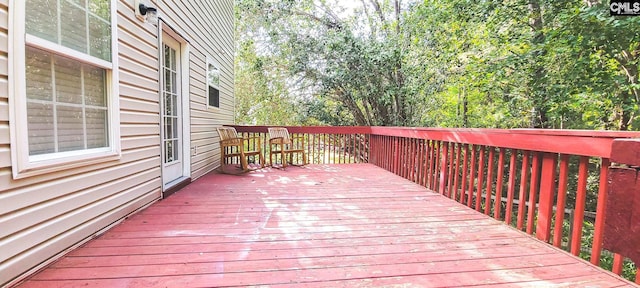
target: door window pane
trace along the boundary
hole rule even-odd
[[[165,137],[166,139],[170,139],[172,137],[173,133],[173,128],[172,124],[173,124],[172,120],[170,117],[166,117],[165,120]]]
[[[170,141],[165,141],[165,159],[164,163],[169,163],[174,161],[173,157],[174,153],[173,146],[173,141],[169,140]]]
[[[171,98],[171,94],[165,92],[164,95],[164,108],[165,112],[164,115],[172,115],[172,110],[173,108]]]
[[[170,70],[165,68],[164,83],[165,81],[165,91],[170,92],[172,91],[173,84]]]
[[[174,139],[178,138],[178,119],[177,117],[173,117],[172,120],[172,126],[174,129],[173,128],[172,138],[174,138]]]
[[[179,146],[178,143],[179,140],[173,140],[173,155],[174,159],[172,160],[176,161],[180,160]]]
[[[178,102],[177,104],[178,98],[176,94],[171,94],[171,95],[170,99],[172,100],[171,102],[173,109],[172,107],[171,115],[173,116],[177,116],[178,110]]]
[[[170,66],[169,62],[171,58],[170,54],[171,48],[169,46],[165,45],[164,46],[164,58],[163,62],[166,67],[170,68]]]

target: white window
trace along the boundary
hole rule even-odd
[[[10,31],[12,38],[10,52],[13,79],[10,85],[12,112],[12,150],[14,177],[20,177],[88,164],[111,159],[119,155],[119,137],[116,74],[114,61],[116,57],[115,0],[25,0],[14,1]]]
[[[220,108],[220,91],[219,87],[220,77],[220,70],[218,64],[208,58],[207,65],[207,98],[208,107],[213,107]]]

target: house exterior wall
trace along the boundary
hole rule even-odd
[[[130,214],[160,199],[162,192],[159,84],[158,27],[138,20],[134,14],[134,0],[117,0],[117,34],[119,93],[120,137],[121,157],[117,160],[16,179],[12,173],[9,98],[9,82],[11,78],[9,63],[9,18],[11,0],[0,0],[0,286],[13,283],[111,226]],[[233,63],[234,43],[233,0],[204,0],[188,1],[168,0],[146,1],[142,2],[158,8],[160,17],[189,41],[189,76],[190,143],[185,143],[184,149],[190,149],[191,178],[196,179],[219,166],[219,149],[215,126],[233,123]],[[220,92],[220,108],[208,108],[206,104],[206,57],[215,58],[221,68]]]
[[[223,1],[199,0],[186,1],[174,0],[159,0],[158,7],[162,10],[161,17],[188,40],[191,48],[190,59],[190,68],[191,72],[189,76],[191,136],[191,175],[193,179],[197,178],[209,172],[219,166],[219,138],[215,128],[219,126],[234,123],[234,26],[233,1],[227,0]],[[206,63],[208,57],[218,63],[221,71],[220,78],[220,108],[207,107],[206,86]],[[199,9],[205,10],[198,14]]]

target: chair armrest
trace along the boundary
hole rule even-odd
[[[270,144],[282,144],[284,140],[284,138],[282,137],[277,137],[273,138],[270,138],[269,141]],[[274,143],[275,142],[277,143]]]
[[[231,138],[223,140],[220,140],[220,145],[223,146],[238,146],[240,145],[236,142],[232,142],[235,141],[241,141],[244,139],[242,138],[239,137],[235,138]]]

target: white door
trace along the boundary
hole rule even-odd
[[[162,112],[161,126],[162,124],[162,150],[163,172],[163,183],[166,187],[171,185],[170,183],[182,177],[183,171],[183,166],[182,151],[183,147],[182,124],[182,102],[181,85],[182,81],[181,68],[181,46],[179,42],[167,34],[163,35],[161,70],[162,84],[161,90]]]

